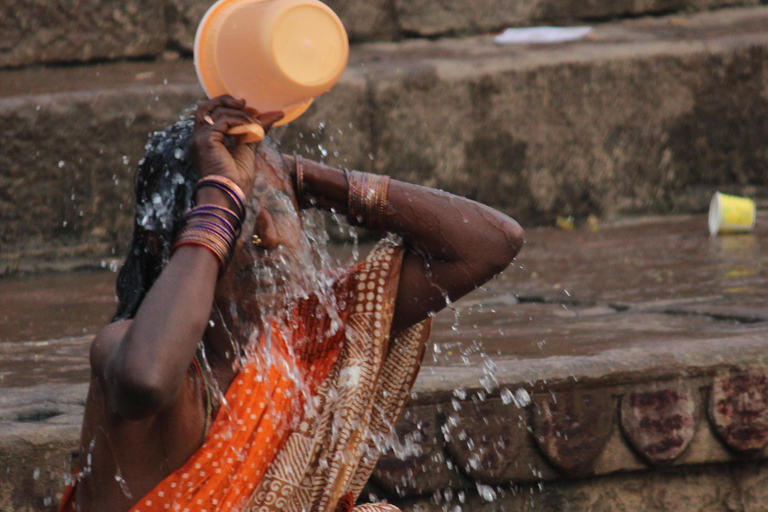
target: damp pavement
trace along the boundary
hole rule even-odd
[[[597,225],[578,225],[573,229],[539,228],[526,230],[526,245],[513,266],[480,290],[437,315],[434,334],[424,364],[423,376],[458,369],[512,365],[536,369],[551,361],[596,357],[621,350],[636,350],[640,354],[670,350],[677,353],[707,345],[709,357],[721,347],[726,359],[731,339],[759,340],[768,337],[768,303],[764,292],[768,274],[768,253],[762,249],[768,241],[768,212],[760,212],[754,233],[714,237],[709,236],[706,215],[625,219]],[[115,308],[114,284],[116,273],[105,270],[0,279],[0,387],[26,387],[44,384],[84,384],[88,378],[88,346],[94,334],[109,320]]]

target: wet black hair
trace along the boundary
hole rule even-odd
[[[133,234],[126,258],[117,279],[117,294],[119,305],[113,321],[133,318],[146,294],[162,271],[170,256],[171,245],[182,226],[185,215],[191,209],[194,198],[194,190],[198,175],[188,156],[188,148],[193,129],[193,118],[186,118],[161,131],[155,133],[145,147],[145,157],[140,161],[134,183],[136,197],[135,214]],[[151,232],[159,243],[151,250],[146,245],[146,235]]]

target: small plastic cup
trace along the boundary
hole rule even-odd
[[[713,197],[710,205],[709,216],[709,228],[711,235],[725,234],[730,233],[745,233],[749,232],[754,228],[756,220],[756,209],[754,201],[750,199],[716,192]]]
[[[198,27],[194,47],[195,66],[200,82],[209,98],[225,94],[245,99],[248,106],[262,112],[283,111],[285,116],[277,125],[285,124],[297,118],[308,109],[314,98],[330,90],[339,80],[347,65],[349,50],[348,38],[342,22],[328,6],[316,0],[219,0],[207,12]]]

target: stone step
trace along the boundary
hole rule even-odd
[[[191,53],[196,27],[213,0],[104,0],[96,2],[76,2],[72,0],[15,0],[0,7],[0,68],[26,66],[44,63],[85,62],[142,57],[158,57],[168,50]],[[537,0],[453,0],[436,2],[432,0],[328,0],[328,4],[340,15],[353,42],[396,40],[411,37],[482,34],[513,26],[524,26],[553,23],[581,23],[588,21],[705,10],[726,7],[766,4],[768,0],[594,0],[587,1]]]
[[[579,217],[703,210],[716,188],[759,196],[764,191],[768,160],[767,119],[768,6],[610,23],[597,26],[593,40],[553,46],[500,47],[488,37],[359,45],[353,49],[350,66],[338,86],[289,127],[282,139],[285,152],[299,151],[334,165],[390,174],[398,178],[450,190],[504,210],[528,225],[546,223],[563,214]],[[182,110],[202,97],[191,61],[175,62],[132,62],[81,67],[4,71],[0,77],[0,116],[6,133],[0,142],[0,258],[6,271],[23,267],[33,253],[37,259],[56,259],[64,250],[70,259],[122,255],[131,230],[132,177],[149,133],[177,120]]]

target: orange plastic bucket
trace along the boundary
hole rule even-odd
[[[288,123],[303,114],[311,104],[314,98],[328,91],[336,84],[346,68],[349,51],[348,36],[341,21],[329,7],[316,0],[220,0],[207,11],[198,28],[194,46],[195,67],[201,84],[209,98],[224,94],[245,99],[248,106],[261,112],[284,111],[286,116],[278,124]]]

